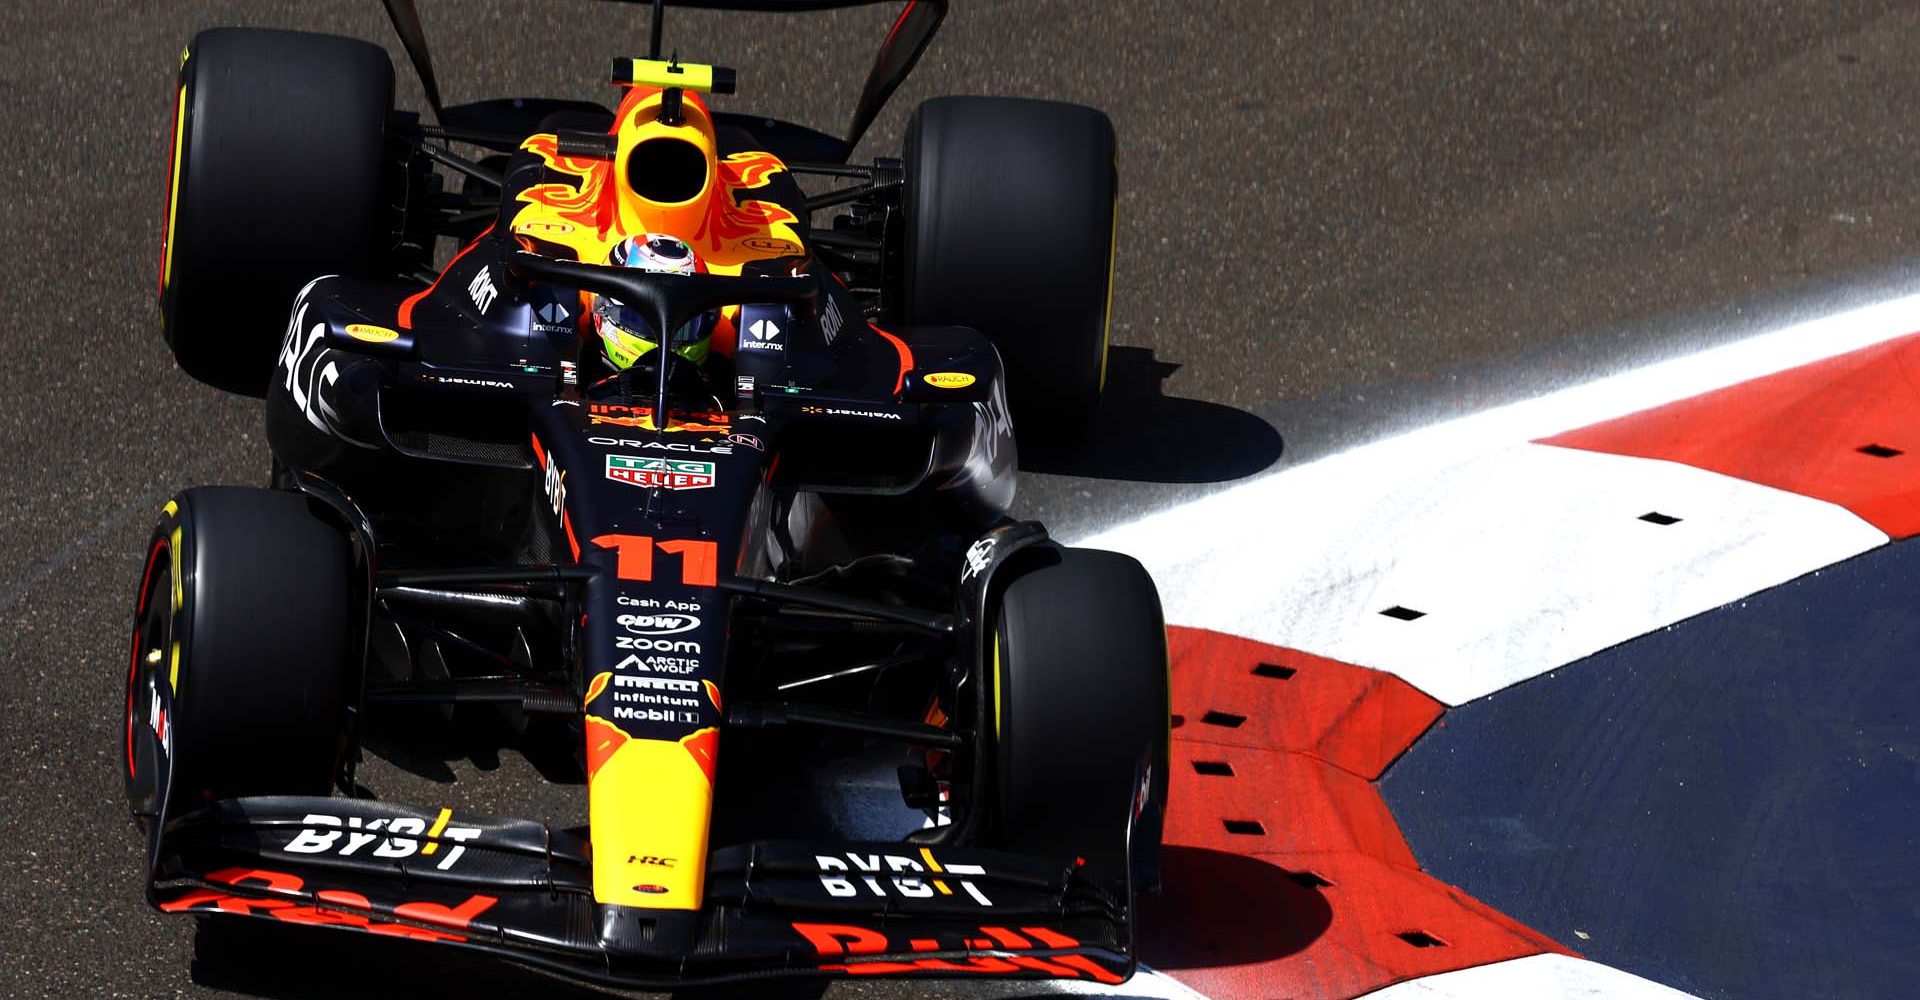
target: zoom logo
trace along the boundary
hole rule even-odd
[[[682,653],[698,655],[703,651],[701,645],[698,641],[684,640],[658,639],[641,637],[615,636],[615,648],[621,650],[634,650],[667,653]]]

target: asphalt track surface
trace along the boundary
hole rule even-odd
[[[939,93],[1000,93],[1084,102],[1108,110],[1120,132],[1122,195],[1111,413],[1088,455],[1025,478],[1021,510],[1069,534],[1099,528],[1279,463],[1291,464],[1381,435],[1914,286],[1920,200],[1911,181],[1920,143],[1909,109],[1920,86],[1920,15],[1894,3],[1713,1],[1572,5],[1506,2],[1406,5],[957,0],[946,28],[859,154],[891,154],[913,103]],[[396,45],[376,2],[31,4],[13,0],[0,13],[0,82],[13,174],[5,188],[6,350],[0,369],[0,415],[12,456],[0,471],[0,515],[12,568],[0,582],[0,762],[0,997],[212,995],[194,981],[281,996],[521,993],[544,981],[490,968],[465,974],[357,945],[273,956],[248,979],[192,970],[194,922],[150,914],[138,899],[139,848],[121,802],[116,759],[129,584],[150,519],[171,492],[193,484],[262,482],[266,461],[257,403],[204,389],[172,368],[152,309],[172,74],[183,43],[203,25],[256,24],[341,32]],[[644,45],[642,17],[617,5],[577,2],[427,3],[422,11],[450,100],[529,94],[607,99],[604,64]],[[672,14],[669,41],[685,55],[739,66],[743,95],[724,104],[837,129],[891,10],[807,16]],[[524,762],[450,761],[454,786],[399,772],[394,781],[458,806],[472,784],[534,795]],[[1017,988],[936,985],[913,995],[1023,996]],[[418,88],[402,70],[401,104],[419,107]],[[866,985],[843,994],[905,995],[901,988]],[[1245,523],[1222,530],[1287,531],[1295,526]]]

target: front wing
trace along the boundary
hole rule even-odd
[[[469,948],[597,983],[656,988],[747,978],[796,975],[942,977],[984,976],[1122,983],[1133,971],[1128,904],[1067,868],[1006,852],[893,843],[761,842],[722,848],[708,858],[706,903],[696,912],[599,905],[593,898],[587,839],[537,823],[362,800],[309,797],[257,797],[221,801],[167,825],[156,860],[148,898],[163,912],[236,915],[347,929]],[[661,867],[685,863],[682,859],[656,858]]]

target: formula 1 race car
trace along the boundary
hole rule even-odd
[[[148,899],[163,912],[256,917],[452,944],[591,981],[652,988],[762,976],[996,976],[1120,982],[1132,973],[1134,895],[1157,885],[1170,736],[1166,639],[1155,585],[1130,557],[1057,545],[1039,525],[1009,518],[1018,444],[1057,446],[1085,426],[1103,381],[1116,183],[1112,126],[1097,110],[1045,101],[940,97],[917,109],[900,158],[850,166],[849,152],[932,38],[946,3],[909,2],[883,44],[846,138],[708,107],[737,77],[724,67],[661,59],[662,4],[652,5],[649,56],[614,61],[618,108],[535,98],[443,105],[412,3],[389,0],[387,9],[423,83],[435,125],[392,109],[393,68],[380,46],[340,37],[245,28],[203,31],[181,57],[160,291],[165,337],[182,369],[213,386],[264,396],[271,486],[190,488],[166,504],[141,572],[126,695],[126,793],[148,843]],[[578,825],[393,804],[364,789],[363,746],[403,745],[435,727],[490,726],[553,749],[585,794]],[[850,835],[834,810],[752,808],[797,769],[824,773],[876,752],[886,762],[886,799],[909,823]],[[811,11],[864,0],[674,0],[689,7]],[[853,186],[804,195],[794,175],[853,179]]]

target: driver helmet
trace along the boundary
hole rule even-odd
[[[616,371],[624,371],[660,346],[660,338],[650,317],[608,296],[599,295],[592,304],[591,317],[606,360]],[[648,234],[624,239],[613,247],[608,258],[612,265],[638,268],[655,273],[683,274],[704,273],[705,267],[688,244],[670,235]],[[706,361],[713,333],[718,323],[718,310],[707,311],[691,319],[671,335],[670,348],[679,356],[696,364]]]

